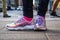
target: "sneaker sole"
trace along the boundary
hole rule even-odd
[[[23,26],[19,27],[13,28],[8,27],[8,25],[6,25],[6,28],[9,30],[34,30],[34,25],[29,26],[29,25],[22,27]]]
[[[39,31],[47,31],[47,28],[37,28],[34,30]]]

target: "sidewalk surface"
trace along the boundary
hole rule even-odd
[[[22,17],[23,12],[21,11],[7,11],[8,15],[12,15],[11,16],[10,18],[5,18],[1,17],[3,16],[3,13],[0,13],[0,40],[60,40],[60,18],[55,18],[57,17],[51,18],[49,15],[49,13],[46,14],[46,23],[48,30],[46,31],[8,31],[5,27],[5,26],[7,23],[11,23],[17,20]],[[35,10],[34,13],[34,19],[36,16],[37,12]]]

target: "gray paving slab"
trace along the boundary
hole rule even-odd
[[[53,29],[55,30],[49,29],[51,30],[46,31],[46,34],[51,35],[60,35],[60,30],[57,30]]]
[[[47,40],[45,33],[46,32],[34,31],[9,31],[5,28],[1,30],[0,33],[0,39],[6,40],[10,39],[8,40],[20,40],[18,39],[23,40]]]
[[[58,31],[54,30],[50,30],[50,31],[46,33],[46,35],[48,39],[49,40],[60,40],[60,30]]]
[[[48,34],[47,32],[46,35],[48,39],[49,40],[60,40],[60,34],[56,33],[58,32],[54,33],[53,32]]]
[[[46,23],[48,29],[50,29],[55,30],[53,29],[57,30],[60,30],[60,21],[56,20],[50,20],[52,21],[47,20]]]
[[[45,32],[41,32],[31,31],[8,31],[5,27],[5,26],[7,23],[11,23],[12,21],[7,22],[9,21],[5,21],[0,23],[2,27],[0,31],[0,40],[47,40],[46,35],[45,37]],[[2,26],[2,24],[3,24],[3,25]]]
[[[7,22],[9,21],[0,21],[0,32],[1,30],[1,29],[5,28],[5,25],[9,23],[12,23],[14,21]]]
[[[1,40],[46,40],[44,39],[0,39]]]
[[[46,25],[47,23],[48,32],[47,30],[46,35],[48,39],[49,40],[60,40],[60,21],[58,20],[54,20],[50,21],[48,19]]]
[[[60,40],[60,35],[49,35],[50,40]]]
[[[32,32],[28,34],[27,31],[26,33],[22,33],[21,35],[21,33],[17,34],[0,34],[0,39],[45,39],[46,40],[46,38],[44,34],[42,33],[34,33],[36,32],[32,33]]]

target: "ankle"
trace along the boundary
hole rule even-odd
[[[42,17],[43,18],[45,19],[45,16],[39,16],[38,14],[38,18]]]
[[[30,21],[34,18],[29,18],[25,16],[23,17],[28,21]]]

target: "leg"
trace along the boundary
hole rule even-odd
[[[60,1],[60,0],[56,0],[53,6],[52,13],[51,11],[51,16],[59,17],[60,17],[60,16],[57,15],[56,13],[56,9]]]
[[[11,10],[11,1],[9,0],[7,0],[7,10]]]
[[[33,18],[33,0],[23,0],[23,12],[24,14],[23,15],[30,18]]]
[[[50,0],[49,3],[49,11],[51,11],[52,10],[53,2],[54,1]]]
[[[48,6],[49,0],[39,0],[38,12],[38,15],[41,16],[45,16],[46,12],[48,8]]]
[[[18,0],[14,0],[15,4],[14,2],[15,6],[15,10],[17,10],[18,4]]]
[[[22,1],[23,0],[18,0],[18,5],[19,3],[17,10],[22,10],[22,4],[23,6]]]
[[[19,6],[22,6],[22,0],[19,0]]]
[[[16,22],[11,24],[8,24],[7,27],[8,29],[15,28],[16,30],[16,28],[20,29],[17,27],[20,27],[28,25],[33,25],[33,22],[34,24],[32,17],[33,19],[33,12],[32,7],[33,9],[32,5],[33,7],[33,0],[23,0],[23,15],[24,17],[20,19]]]
[[[53,11],[54,13],[56,9],[60,1],[60,0],[56,0],[56,1],[53,6]]]
[[[46,27],[45,16],[48,6],[49,0],[39,0],[38,12],[38,17],[35,23],[35,27],[40,30],[41,29],[46,30]]]
[[[35,0],[33,0],[33,10],[35,7]]]

